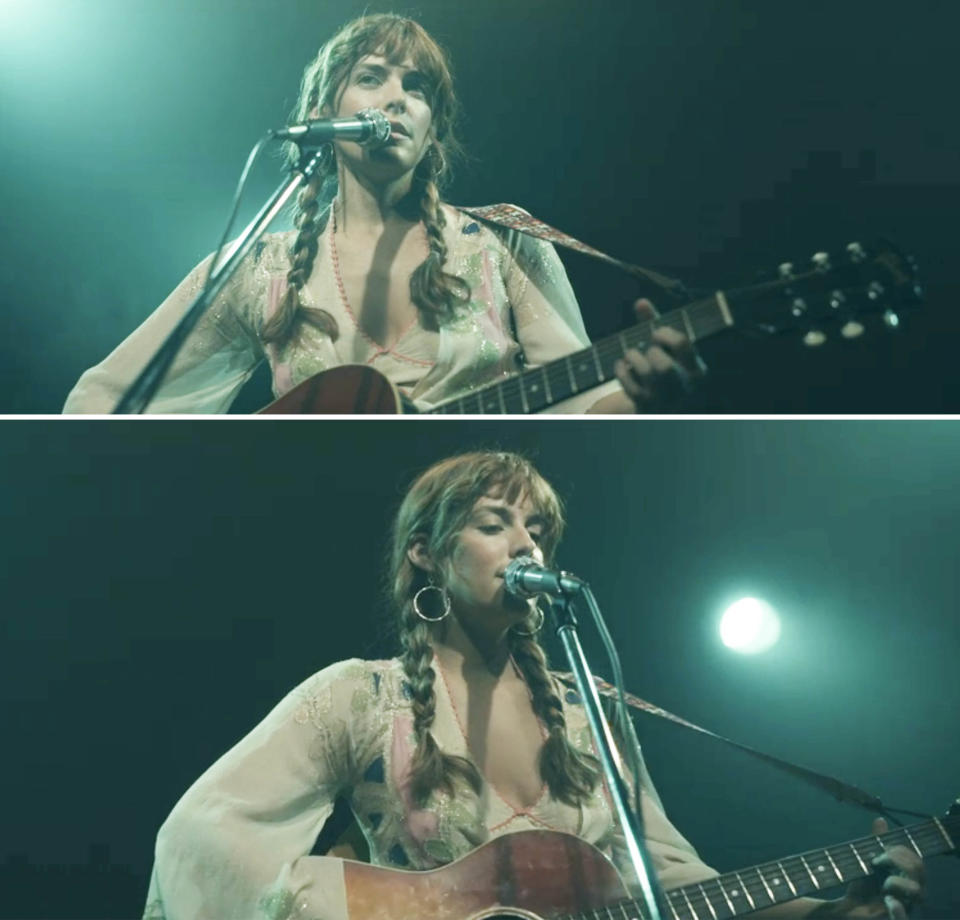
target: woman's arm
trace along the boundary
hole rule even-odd
[[[249,378],[263,356],[255,334],[240,314],[241,306],[256,299],[252,254],[247,258],[191,332],[146,411],[153,413],[225,413],[241,387]],[[67,398],[63,413],[109,413],[173,329],[203,288],[212,255],[195,268],[152,315],[101,362],[84,373]]]
[[[513,314],[518,338],[528,366],[538,366],[587,347],[589,343],[577,301],[559,256],[551,243],[514,231],[499,233],[506,249],[503,279]],[[562,402],[546,412],[580,414],[589,412],[596,403],[604,397],[621,391],[619,382],[613,380]]]
[[[352,787],[366,743],[367,725],[353,710],[356,694],[372,694],[372,673],[368,664],[354,660],[331,665],[289,693],[254,730],[210,767],[181,798],[159,831],[146,917],[162,917],[168,920],[208,920],[287,917],[295,905],[306,905],[305,915],[323,920],[345,920],[345,899],[341,863],[335,859],[308,856],[340,790]]]

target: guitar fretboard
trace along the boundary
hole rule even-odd
[[[721,292],[712,297],[689,304],[650,321],[644,322],[598,341],[587,348],[541,366],[527,370],[435,406],[430,412],[438,414],[526,414],[535,413],[584,391],[589,390],[613,378],[615,363],[631,348],[643,349],[651,345],[653,330],[667,326],[685,334],[692,343],[734,325],[726,297]]]
[[[890,846],[902,845],[924,857],[954,851],[960,831],[960,814],[894,830],[879,836],[870,836],[821,850],[816,850],[722,875],[709,880],[666,892],[662,912],[663,920],[725,920],[803,896],[817,893],[873,874],[872,860]],[[648,920],[645,905],[636,900],[625,900],[586,914],[569,915],[561,920]]]

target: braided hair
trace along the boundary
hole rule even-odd
[[[301,123],[320,110],[335,111],[346,80],[357,61],[368,54],[381,54],[392,62],[410,58],[427,79],[434,139],[414,172],[410,198],[425,225],[430,254],[410,275],[410,299],[419,308],[425,328],[436,328],[440,320],[452,317],[458,306],[469,299],[469,287],[464,280],[443,270],[448,251],[442,234],[446,221],[440,202],[440,191],[450,174],[449,160],[462,152],[452,128],[459,112],[446,53],[417,22],[394,14],[377,14],[361,17],[347,24],[321,48],[315,60],[305,68],[298,103],[291,116],[291,123]],[[299,294],[311,274],[318,249],[318,241],[330,218],[330,204],[337,191],[338,163],[331,144],[324,148],[317,173],[298,195],[293,219],[297,233],[291,251],[291,268],[287,276],[287,286],[276,310],[261,330],[262,342],[283,345],[295,336],[302,321],[315,326],[335,340],[339,332],[335,319],[326,311],[304,306]],[[288,146],[288,159],[293,167],[300,161],[299,150],[292,144]]]
[[[402,666],[410,689],[416,746],[411,767],[411,789],[415,802],[423,805],[434,790],[442,789],[453,795],[458,780],[479,791],[481,780],[476,765],[467,759],[442,752],[431,732],[436,706],[431,629],[438,628],[418,617],[412,602],[417,591],[431,583],[428,575],[408,559],[407,550],[420,539],[433,560],[449,560],[459,535],[479,498],[493,493],[512,503],[522,495],[529,498],[544,522],[540,545],[548,562],[559,541],[564,525],[562,505],[558,496],[527,459],[512,453],[484,451],[452,457],[433,465],[414,482],[401,504],[393,527],[390,584],[393,605],[398,614]],[[549,732],[538,761],[541,777],[555,799],[575,805],[584,801],[598,784],[599,772],[595,759],[576,750],[567,737],[562,704],[548,670],[545,654],[535,637],[510,632],[510,650],[531,691],[533,710]],[[442,611],[427,611],[431,617]]]

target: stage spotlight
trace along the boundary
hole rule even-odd
[[[770,605],[764,601],[756,598],[746,597],[735,602],[728,607],[721,618],[720,627],[720,636],[725,645],[735,651],[745,654],[754,654],[768,650],[777,642],[780,634],[780,622],[776,613]]]

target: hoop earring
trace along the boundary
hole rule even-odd
[[[416,614],[423,620],[427,622],[439,622],[445,619],[451,613],[451,600],[448,592],[442,588],[432,584],[428,584],[416,592],[412,600],[412,605]],[[419,601],[422,594],[428,590],[439,591],[443,600],[443,613],[438,617],[430,617],[425,615],[420,608]]]
[[[536,614],[539,614],[539,620],[535,628],[530,631],[519,630],[515,625],[512,629],[517,636],[530,637],[537,635],[543,627],[545,620],[545,615],[542,609],[536,604],[535,609]]]

